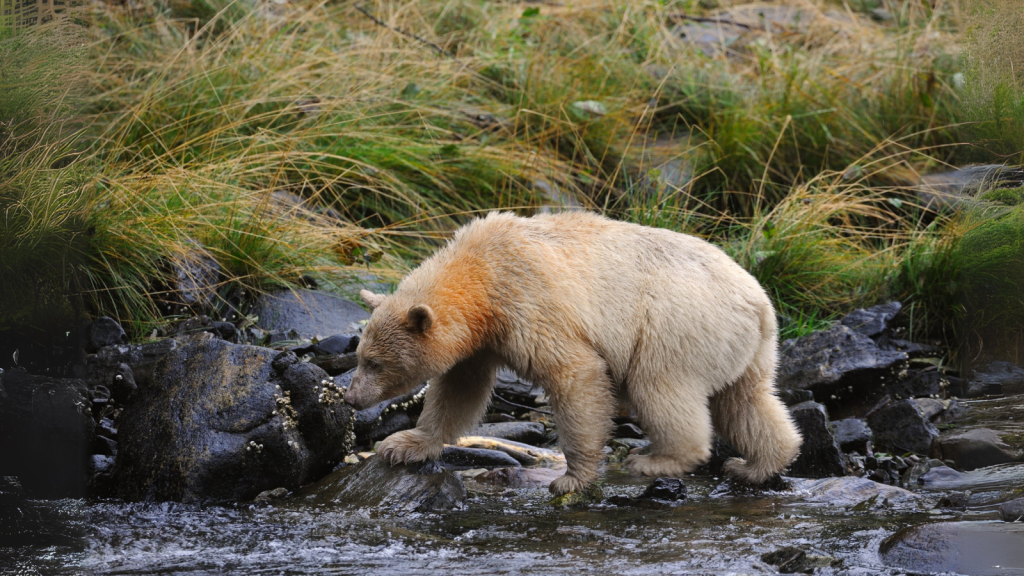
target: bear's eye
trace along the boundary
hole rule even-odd
[[[364,360],[366,367],[371,370],[375,371],[379,370],[381,366],[380,362],[375,359],[368,359],[370,358]]]

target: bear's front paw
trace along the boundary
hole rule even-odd
[[[550,483],[549,487],[549,491],[553,494],[557,496],[563,495],[572,492],[581,492],[585,490],[589,483],[588,483],[568,474],[566,474]]]
[[[382,441],[377,450],[379,456],[392,465],[426,461],[438,458],[443,450],[443,444],[435,442],[429,437],[416,430],[407,430],[393,434]]]

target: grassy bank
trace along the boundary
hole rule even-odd
[[[699,234],[721,244],[766,285],[785,316],[784,337],[806,333],[853,307],[896,297],[912,308],[915,335],[958,340],[958,238],[968,229],[956,215],[924,214],[912,190],[920,175],[964,162],[1019,161],[1024,127],[1022,89],[1004,63],[988,61],[1006,6],[912,1],[850,4],[802,1],[758,6],[712,2],[587,0],[560,5],[453,0],[270,3],[209,0],[106,7],[90,15],[87,103],[88,195],[74,208],[88,234],[77,266],[83,304],[90,312],[115,315],[141,336],[167,319],[163,300],[172,262],[200,253],[222,268],[221,296],[297,285],[305,275],[329,289],[346,292],[360,273],[398,278],[461,222],[481,211],[499,208],[534,213],[541,205],[570,203],[636,222]]]

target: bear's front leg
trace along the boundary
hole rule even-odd
[[[480,421],[490,399],[496,379],[498,360],[489,354],[480,353],[460,362],[448,372],[432,381],[425,395],[423,411],[419,418],[415,429],[398,432],[386,438],[378,448],[378,454],[392,464],[419,462],[436,459],[440,456],[446,443],[452,443]]]
[[[580,354],[562,370],[545,381],[545,387],[552,401],[559,438],[559,444],[566,457],[568,470],[564,476],[553,481],[549,487],[550,491],[557,495],[583,490],[599,476],[599,469],[604,457],[603,448],[611,433],[613,411],[616,404],[612,391],[606,364],[596,353],[588,351]]]

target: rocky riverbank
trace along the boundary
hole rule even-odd
[[[1024,484],[1023,369],[1001,362],[965,375],[943,366],[944,349],[931,343],[910,342],[902,330],[899,302],[853,312],[829,329],[783,343],[778,385],[806,440],[800,457],[785,475],[762,487],[738,486],[721,478],[721,465],[733,450],[720,441],[710,462],[690,477],[655,481],[630,478],[619,469],[626,456],[648,448],[641,423],[622,412],[607,448],[606,480],[592,493],[551,501],[545,487],[565,468],[545,392],[510,372],[502,372],[486,420],[433,463],[409,467],[386,467],[374,454],[375,444],[390,434],[414,426],[422,406],[426,383],[408,395],[356,412],[341,401],[352,371],[361,315],[342,299],[317,295],[317,314],[348,314],[342,333],[325,335],[323,324],[267,328],[287,340],[198,318],[186,321],[172,338],[130,345],[116,322],[102,318],[92,324],[77,379],[53,379],[11,369],[0,376],[0,433],[5,451],[0,544],[18,562],[44,566],[38,542],[59,546],[65,555],[96,570],[165,571],[176,566],[146,546],[207,550],[186,536],[189,523],[214,526],[211,537],[239,557],[263,544],[242,544],[239,531],[263,531],[295,548],[333,546],[337,566],[372,566],[381,546],[397,546],[396,555],[411,560],[458,549],[450,565],[461,566],[487,538],[505,539],[494,553],[550,556],[554,551],[536,539],[564,539],[570,559],[557,566],[593,565],[597,548],[645,550],[653,556],[625,553],[636,565],[710,567],[807,572],[856,568],[982,573],[986,561],[1024,571],[1024,556],[973,544],[1004,541],[1024,550],[1018,487]],[[344,515],[355,511],[379,532],[369,539]],[[609,527],[631,519],[635,533],[617,544]],[[274,555],[268,565],[297,560],[294,549]],[[113,541],[127,538],[141,549],[116,550]],[[720,545],[729,534],[750,540],[747,545]],[[42,498],[87,498],[67,507]],[[286,307],[302,303],[278,296],[272,303]],[[185,561],[180,567],[208,569],[206,562]],[[315,532],[306,540],[296,531],[301,524]],[[329,525],[342,526],[332,540]],[[707,556],[716,547],[722,558]]]

